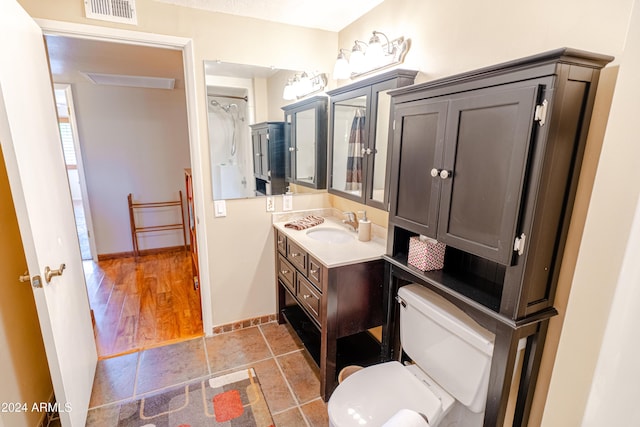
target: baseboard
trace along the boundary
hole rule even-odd
[[[277,318],[277,314],[272,314],[243,320],[213,327],[213,334],[215,335],[227,332],[229,332],[250,327],[275,321]]]
[[[145,249],[139,251],[140,256],[151,255],[162,253],[182,251],[188,252],[191,246],[187,245],[187,250],[185,251],[185,247],[181,245],[182,246],[177,246],[158,248]],[[133,251],[128,251],[124,252],[113,253],[103,254],[97,254],[98,261],[102,261],[111,259],[126,258],[135,256]]]

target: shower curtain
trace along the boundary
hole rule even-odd
[[[351,128],[348,145],[347,164],[347,170],[345,190],[362,192],[362,154],[365,123],[365,117],[363,109],[356,109]]]

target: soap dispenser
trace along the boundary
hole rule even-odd
[[[366,215],[366,211],[361,211],[363,216],[359,222],[358,229],[358,239],[361,241],[366,242],[371,239],[371,222]]]

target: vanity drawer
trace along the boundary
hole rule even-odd
[[[315,285],[318,290],[322,290],[322,266],[316,259],[309,255],[308,258],[308,277],[309,281]]]
[[[286,246],[287,240],[286,236],[283,233],[278,230],[276,230],[276,239],[277,247],[279,252],[286,256],[287,244]]]
[[[285,259],[281,256],[278,256],[278,266],[277,264],[278,277],[287,287],[295,296],[296,293],[295,280],[295,276],[296,276],[294,267]]]
[[[301,248],[293,242],[287,238],[287,259],[304,274],[308,273],[307,272],[307,255],[306,251]]]
[[[321,295],[313,285],[301,275],[297,275],[297,282],[298,290],[296,296],[310,315],[320,324]]]

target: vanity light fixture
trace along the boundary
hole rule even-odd
[[[340,49],[334,68],[333,79],[340,79],[355,78],[363,75],[368,74],[374,71],[402,63],[407,52],[410,46],[410,39],[406,39],[402,36],[391,41],[384,33],[374,30],[368,44],[359,40],[355,40],[348,60],[345,54],[346,49]],[[386,43],[381,42],[381,35]]]
[[[320,91],[326,87],[328,80],[325,73],[312,73],[302,72],[289,79],[283,91],[283,100],[295,100]]]

